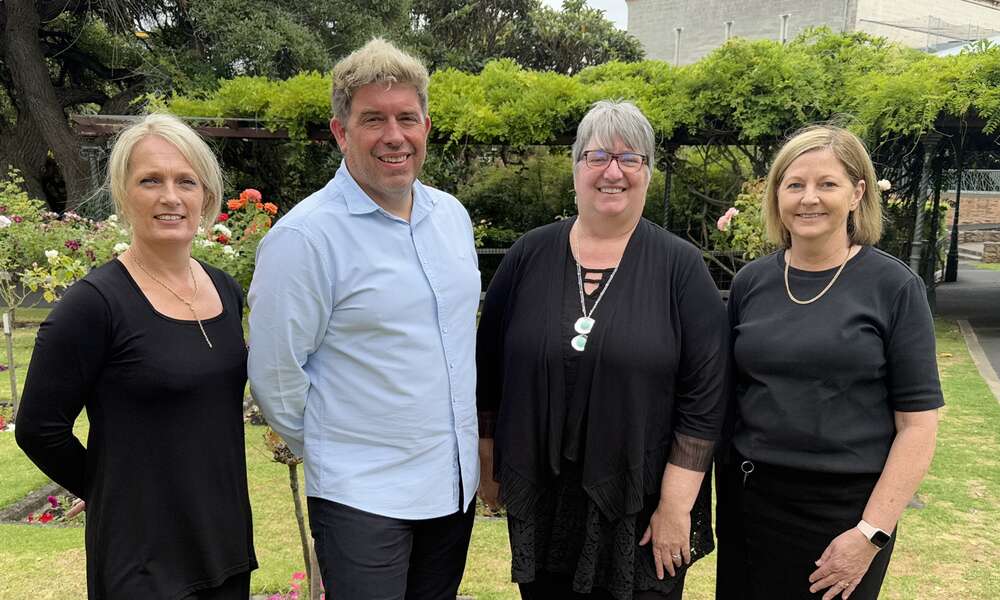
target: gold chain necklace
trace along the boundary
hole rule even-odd
[[[794,297],[790,289],[788,276],[791,253],[789,249],[789,259],[785,261],[784,276],[784,282],[787,294],[790,300],[797,304],[802,305],[813,303],[824,295],[834,284],[843,270],[850,257],[853,245],[849,246],[844,260],[831,280],[822,291],[812,298],[808,300],[800,300]]]
[[[199,289],[198,283],[189,262],[188,265],[188,270],[194,285],[194,290],[193,295],[190,301],[183,298],[175,291],[151,273],[143,264],[136,253],[132,251],[131,256],[139,268],[149,277],[169,292],[176,298],[188,307],[197,323],[206,342],[209,348],[214,348],[195,309],[193,304],[197,297]]]

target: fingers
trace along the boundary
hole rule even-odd
[[[853,586],[848,584],[847,582],[842,581],[832,584],[823,596],[821,600],[831,600],[843,592],[848,589],[853,589]]]
[[[647,544],[650,540],[652,536],[652,532],[651,527],[647,526],[647,527],[639,543],[640,546]]]
[[[76,500],[73,504],[67,511],[65,515],[65,519],[72,519],[78,515],[86,509],[86,505],[84,501],[80,500]]]
[[[664,571],[663,567],[662,554],[660,550],[654,547],[653,552],[654,563],[656,574],[658,580],[662,580],[664,576]]]
[[[842,592],[842,599],[847,600],[854,591],[860,582],[860,579],[849,584],[844,592]]]
[[[685,546],[681,548],[681,553],[683,560],[683,564],[688,565],[690,564],[692,559],[691,556],[691,550],[689,545],[685,545]]]
[[[809,589],[810,593],[817,593],[822,590],[829,588],[832,586],[837,586],[836,592],[840,591],[841,587],[839,584],[841,578],[837,575],[829,575],[812,584]],[[824,595],[824,600],[829,600],[825,597]]]

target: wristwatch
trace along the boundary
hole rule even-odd
[[[856,527],[869,541],[873,545],[880,549],[884,548],[886,544],[890,541],[890,534],[868,523],[863,518],[857,525]]]

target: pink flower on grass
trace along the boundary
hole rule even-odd
[[[734,207],[730,207],[726,212],[726,213],[719,217],[717,224],[717,230],[725,232],[730,222],[740,211]]]
[[[292,574],[292,579],[295,580],[303,580],[306,578],[306,574],[303,572],[296,572]]]
[[[53,508],[57,508],[59,505],[59,499],[52,495],[48,495],[50,496],[47,496],[47,500]]]

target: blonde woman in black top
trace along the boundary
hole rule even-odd
[[[86,503],[87,588],[90,600],[247,600],[251,571],[256,568],[246,474],[242,406],[246,375],[246,351],[241,324],[242,290],[230,276],[189,256],[199,225],[210,227],[219,212],[222,194],[221,170],[210,149],[194,131],[173,116],[149,115],[118,135],[109,159],[108,184],[121,221],[131,226],[131,247],[72,286],[39,329],[17,421],[16,441],[41,470]],[[73,434],[73,423],[85,407],[90,424],[86,448]]]
[[[512,575],[524,598],[680,599],[687,566],[713,549],[708,488],[704,479],[722,424],[726,394],[728,339],[722,300],[697,249],[641,217],[654,159],[653,129],[634,104],[599,101],[581,121],[573,149],[573,172],[579,215],[529,232],[507,253],[486,295],[478,334],[477,357],[482,469],[480,495],[488,505],[506,505],[513,557]]]
[[[872,163],[861,141],[849,131],[829,126],[813,126],[798,133],[781,148],[768,175],[763,210],[767,234],[781,249],[746,266],[734,278],[729,303],[736,371],[735,429],[730,450],[718,468],[718,515],[719,559],[716,597],[721,600],[833,598],[876,599],[896,540],[897,520],[929,467],[935,444],[938,408],[943,404],[937,373],[933,324],[922,281],[901,261],[873,247],[881,235],[881,205]]]

